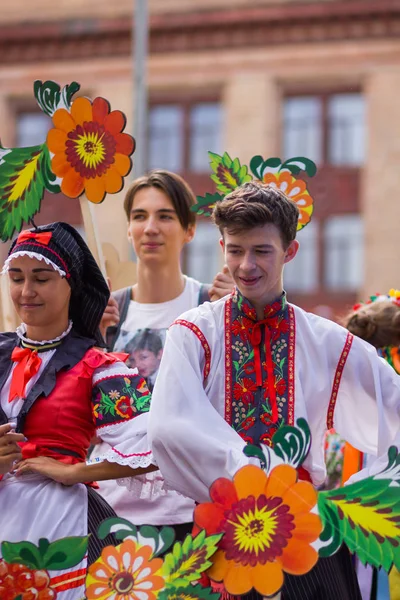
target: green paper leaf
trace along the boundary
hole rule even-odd
[[[51,117],[58,108],[62,107],[69,108],[71,101],[73,95],[80,89],[80,85],[76,82],[72,82],[71,84],[67,85],[61,90],[60,86],[55,82],[50,80],[43,82],[37,79],[34,83],[34,94],[38,104],[42,111],[47,115]]]
[[[103,520],[99,527],[97,534],[100,539],[105,539],[112,532],[118,540],[123,540],[129,536],[137,537],[137,527],[127,520],[122,518],[114,517]]]
[[[264,173],[267,168],[271,168],[275,169],[281,166],[281,159],[277,157],[273,157],[266,160],[264,160],[262,156],[257,155],[252,158],[250,162],[250,168],[256,178],[262,181]]]
[[[204,197],[200,196],[197,196],[197,203],[191,206],[190,210],[198,214],[203,214],[206,216],[211,216],[214,207],[216,203],[224,199],[224,196],[218,193],[213,194],[207,193]]]
[[[247,166],[241,165],[238,158],[232,159],[226,151],[222,156],[209,152],[209,156],[211,160],[210,164],[214,174],[210,177],[216,184],[217,190],[225,195],[229,193],[241,185],[252,180],[252,176],[248,174]]]
[[[78,536],[63,538],[54,542],[50,543],[42,559],[43,561],[43,568],[49,570],[64,570],[69,569],[79,564],[83,559],[87,552],[88,546],[89,536],[80,537]]]
[[[54,185],[55,177],[52,173],[50,163],[50,157],[47,147],[44,143],[38,146],[6,150],[0,147],[0,151],[5,150],[0,164],[0,238],[4,241],[11,239],[15,231],[21,231],[23,223],[27,223],[40,209],[41,202],[46,189],[52,192],[60,192],[59,186]]]
[[[25,541],[14,543],[5,541],[1,543],[1,550],[2,558],[8,563],[22,564],[32,569],[40,569],[44,568],[44,563],[40,554],[38,547],[31,542]]]
[[[302,418],[298,418],[296,427],[284,425],[276,432],[272,439],[274,452],[280,458],[286,463],[296,468],[302,465],[309,452],[311,445],[311,433],[307,421]]]
[[[317,170],[316,164],[311,160],[307,158],[303,157],[295,157],[289,159],[282,164],[281,170],[287,168],[294,174],[299,173],[301,169],[306,172],[309,177],[313,177],[316,174]]]
[[[168,586],[158,594],[158,600],[178,600],[182,599],[189,600],[219,600],[220,594],[216,592],[213,592],[212,588],[208,587],[204,587],[200,584],[189,584],[185,586]]]
[[[171,552],[164,556],[163,573],[167,585],[186,585],[192,582],[198,581],[202,573],[211,566],[210,557],[217,551],[218,543],[223,535],[214,535],[207,537],[204,530],[194,538],[189,534],[183,542],[176,542],[173,547]]]
[[[260,461],[261,468],[267,471],[269,470],[269,463],[267,466],[267,457],[268,459],[268,464],[269,462],[269,456],[266,456],[261,449],[257,446],[251,444],[247,444],[243,449],[243,453],[248,457],[253,457],[259,459]]]

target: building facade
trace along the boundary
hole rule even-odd
[[[149,109],[147,167],[164,167],[181,173],[199,194],[213,190],[209,176],[207,150],[226,151],[246,164],[253,155],[288,157],[304,155],[316,161],[319,173],[308,183],[316,202],[312,223],[299,234],[301,252],[287,268],[287,287],[292,301],[326,316],[335,317],[360,298],[400,285],[395,251],[400,220],[400,119],[398,107],[400,88],[400,2],[396,0],[322,0],[311,2],[296,0],[150,0],[150,49],[148,63]],[[75,80],[81,83],[81,91],[92,97],[103,96],[128,115],[128,131],[132,132],[135,94],[133,87],[132,32],[134,0],[51,2],[47,0],[7,0],[0,17],[0,129],[3,146],[26,145],[42,141],[50,124],[35,108],[32,89],[34,79],[52,79],[63,85]],[[208,221],[199,221],[197,236],[184,257],[187,273],[208,280],[220,264],[217,232]],[[122,192],[95,208],[101,239],[115,246],[122,260],[129,258]],[[81,227],[79,202],[61,197],[46,197],[39,223],[61,218]]]

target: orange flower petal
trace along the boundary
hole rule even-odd
[[[96,204],[101,203],[104,199],[106,194],[105,183],[105,176],[88,179],[85,179],[84,186],[86,195],[88,200]]]
[[[317,514],[311,513],[304,514],[299,514],[294,517],[295,530],[292,532],[294,537],[303,541],[308,542],[312,542],[316,540],[319,536],[322,530],[322,523],[320,518]]]
[[[238,498],[246,498],[251,495],[255,496],[256,498],[260,495],[264,493],[268,478],[267,476],[261,468],[254,465],[247,465],[239,469],[233,479]]]
[[[98,97],[94,99],[92,106],[92,110],[93,120],[103,125],[106,117],[110,111],[110,105],[107,100],[101,97]]]
[[[288,489],[296,483],[297,477],[297,473],[295,469],[288,465],[279,465],[271,471],[269,476],[266,491],[266,497],[282,497]]]
[[[281,188],[288,197],[293,200],[298,198],[298,196],[301,196],[306,190],[306,183],[303,181],[294,179],[294,180],[289,183],[288,183],[287,187],[283,186]],[[285,187],[285,189],[282,188]]]
[[[67,133],[75,129],[76,128],[76,124],[73,118],[69,112],[63,108],[59,108],[54,114],[52,118],[55,129],[59,129]]]
[[[213,503],[202,503],[195,507],[194,514],[194,520],[197,526],[198,526],[202,529],[205,529],[208,535],[220,532],[221,530],[219,526],[221,522],[224,518],[224,511],[221,506]]]
[[[66,132],[59,129],[52,129],[48,132],[47,139],[47,144],[49,151],[55,154],[59,152],[65,152],[65,145],[67,140],[67,136]]]
[[[53,173],[59,177],[63,178],[71,168],[71,164],[67,161],[64,153],[61,153],[54,156],[51,161],[51,166]]]
[[[123,185],[123,178],[116,169],[111,165],[104,176],[105,180],[105,189],[106,193],[117,193],[122,189]]]
[[[220,478],[211,485],[210,490],[210,497],[212,501],[224,507],[230,507],[233,503],[238,501],[237,494],[233,482],[226,478]]]
[[[88,573],[92,577],[97,581],[107,583],[110,577],[114,574],[114,570],[110,569],[108,565],[106,565],[104,561],[100,557],[96,562],[89,566]]]
[[[127,134],[123,133],[118,133],[114,136],[116,143],[116,152],[124,154],[130,156],[133,152],[135,148],[135,142],[133,137]]]
[[[121,176],[125,176],[130,172],[132,165],[132,163],[129,157],[123,154],[116,153],[114,157],[114,165]]]
[[[75,198],[81,195],[84,190],[84,179],[80,175],[75,169],[71,168],[65,175],[61,183],[61,191],[67,196],[71,198]]]
[[[86,596],[87,600],[104,600],[110,596],[110,589],[108,585],[106,586],[97,583],[93,583],[86,588]]]
[[[258,563],[255,567],[251,569],[251,577],[253,586],[262,596],[271,596],[277,594],[282,587],[284,582],[284,576],[281,565],[277,562],[268,562],[264,565]]]
[[[291,200],[295,202],[299,209],[302,210],[309,207],[313,204],[313,200],[309,193],[307,192],[300,195],[298,195],[294,197],[290,197]]]
[[[229,565],[228,570],[224,578],[224,585],[227,592],[234,595],[241,595],[250,591],[252,587],[252,582],[250,574],[250,570],[248,566],[244,566],[233,561],[229,561]]]
[[[81,125],[85,122],[89,122],[93,120],[93,116],[92,105],[89,99],[84,97],[80,97],[73,101],[71,108],[71,114],[74,119],[76,124],[80,124]]]
[[[225,552],[221,550],[217,550],[211,559],[213,563],[211,567],[207,571],[207,575],[212,579],[218,582],[222,581],[225,577],[231,562],[226,559]]]
[[[104,120],[104,125],[107,130],[114,135],[120,133],[124,128],[126,124],[126,119],[123,113],[119,110],[115,110],[110,113]]]
[[[317,493],[312,484],[304,481],[300,481],[292,486],[292,487],[285,492],[282,498],[282,502],[290,507],[290,512],[295,515],[299,513],[309,512],[315,505],[317,500]]]
[[[280,562],[284,571],[290,574],[297,575],[302,575],[310,571],[315,565],[318,559],[318,555],[317,551],[305,542],[292,538],[284,550],[282,555],[279,559]]]

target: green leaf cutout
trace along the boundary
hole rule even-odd
[[[31,569],[40,569],[44,568],[43,561],[38,547],[32,543],[27,541],[18,542],[14,543],[5,541],[1,543],[1,550],[2,558],[8,563],[22,564]]]
[[[261,468],[268,471],[270,462],[269,455],[266,456],[261,449],[257,446],[250,444],[248,444],[244,447],[243,452],[247,457],[251,457],[258,458],[260,461]]]
[[[0,154],[2,159],[0,163],[0,238],[4,241],[11,239],[15,231],[21,231],[23,223],[27,223],[39,210],[46,189],[57,194],[60,190],[59,186],[54,184],[56,178],[51,170],[50,157],[48,147],[44,144],[27,148],[18,148],[7,150],[0,146]]]
[[[216,184],[217,190],[225,195],[229,193],[244,183],[251,181],[252,177],[248,173],[248,168],[244,165],[242,166],[238,158],[232,159],[226,151],[222,156],[209,151],[210,163],[211,167],[214,173],[211,178]]]
[[[212,194],[207,192],[205,196],[197,196],[197,203],[191,206],[190,210],[198,214],[198,215],[211,216],[214,207],[216,203],[224,199],[224,196],[218,193]]]
[[[393,564],[400,569],[400,497],[398,485],[393,485],[390,470],[398,466],[398,454],[394,460],[394,452],[389,450],[389,463],[384,472],[386,476],[380,473],[336,490],[322,492],[318,493],[318,509],[324,528],[320,536],[320,540],[327,543],[319,551],[320,556],[329,556],[335,553],[340,547],[345,542],[351,552],[356,552],[361,562],[389,571]],[[393,475],[397,475],[397,470],[392,470]]]
[[[281,170],[285,168],[289,169],[294,175],[298,174],[302,170],[306,172],[309,177],[313,177],[316,174],[317,170],[316,164],[311,160],[307,158],[303,157],[295,157],[285,161],[282,165]]]
[[[137,527],[127,520],[122,518],[113,517],[105,520],[99,526],[97,534],[100,539],[105,539],[112,532],[118,540],[123,540],[129,536],[137,537]]]
[[[189,584],[185,586],[168,586],[158,594],[158,600],[177,600],[181,599],[190,600],[219,600],[221,593],[213,592],[210,587],[204,587],[200,584]]]
[[[297,421],[297,426],[282,426],[275,434],[272,438],[274,453],[286,463],[296,468],[302,465],[309,452],[311,445],[311,433],[307,421],[300,417]]]
[[[182,543],[176,542],[173,547],[171,552],[164,556],[163,573],[167,585],[187,585],[188,583],[197,581],[202,573],[211,566],[210,557],[217,551],[218,543],[223,535],[213,535],[206,538],[206,532],[202,531],[194,538],[189,534]]]
[[[87,552],[88,546],[89,536],[80,537],[75,536],[61,539],[54,542],[50,543],[42,558],[43,560],[43,568],[49,570],[64,570],[69,569],[79,564],[82,560]]]
[[[257,179],[262,180],[264,173],[267,168],[271,168],[275,169],[281,166],[282,161],[279,157],[274,157],[264,160],[262,156],[258,155],[253,157],[250,161],[250,168],[252,172]]]
[[[61,90],[60,86],[56,82],[48,81],[43,82],[39,80],[34,81],[34,95],[42,111],[47,115],[51,117],[59,107],[69,108],[72,96],[80,89],[80,85],[76,82],[72,82],[71,84],[67,85]]]

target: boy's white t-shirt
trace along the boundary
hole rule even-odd
[[[185,286],[182,294],[171,301],[153,304],[143,304],[131,300],[126,317],[113,348],[114,352],[125,352],[129,354],[128,365],[136,367],[152,389],[157,374],[168,327],[184,312],[198,305],[201,283],[185,275]],[[168,525],[189,523],[193,520],[194,502],[178,493],[164,488],[164,481],[159,471],[144,475],[116,481],[112,480],[99,482],[99,492],[112,507],[119,517],[125,518],[136,525]],[[102,443],[94,448],[91,458],[104,454],[108,444]],[[164,393],[171,393],[168,389]]]

